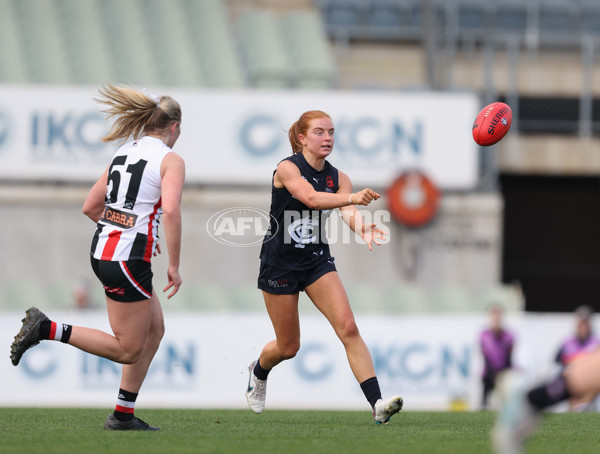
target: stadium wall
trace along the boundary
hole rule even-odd
[[[359,315],[356,320],[371,351],[384,395],[403,394],[406,410],[479,409],[482,365],[478,347],[478,335],[488,322],[484,315],[438,315],[380,316]],[[259,353],[262,346],[274,336],[266,314],[213,314],[183,313],[166,315],[166,333],[138,400],[138,407],[193,408],[245,408],[244,392],[247,384],[247,366]],[[7,360],[0,363],[3,385],[0,389],[0,406],[110,407],[119,385],[120,366],[56,342],[44,342],[25,354],[20,365],[15,368]],[[270,376],[266,408],[363,409],[369,408],[347,364],[343,348],[324,318],[315,311],[301,318],[302,346],[297,356],[277,367]],[[523,370],[533,382],[556,373],[553,359],[561,341],[572,332],[574,321],[566,315],[512,314],[506,320],[507,326],[516,333],[515,365]],[[54,318],[105,330],[109,328],[105,313],[57,312],[51,314]],[[8,346],[19,324],[22,313],[10,312],[0,316],[0,345]]]

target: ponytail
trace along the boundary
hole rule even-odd
[[[116,86],[108,83],[99,89],[100,96],[94,100],[107,106],[102,112],[106,113],[108,121],[115,119],[107,135],[102,138],[102,142],[112,142],[120,139],[124,141],[131,137],[138,139],[143,133],[161,131],[167,128],[173,122],[181,122],[181,109],[179,103],[169,96],[160,96],[150,95],[129,86]]]

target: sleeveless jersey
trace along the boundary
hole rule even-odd
[[[331,258],[325,230],[326,221],[332,210],[312,210],[294,197],[290,193],[286,188],[277,188],[272,183],[272,198],[270,210],[270,225],[263,241],[260,256],[262,262],[279,268],[291,270],[305,270]],[[299,153],[285,159],[295,164],[299,169],[303,178],[309,182],[316,191],[336,193],[339,187],[338,170],[326,161],[324,169],[319,172],[310,166],[302,154]]]
[[[161,202],[161,181],[160,168],[164,156],[172,150],[159,139],[146,136],[123,145],[115,154],[108,169],[107,186],[104,212],[99,221],[91,245],[91,254],[95,259],[111,261],[142,260],[150,262],[157,243],[159,218],[162,213]]]

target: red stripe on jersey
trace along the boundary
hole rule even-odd
[[[118,230],[111,231],[108,236],[108,239],[105,245],[102,253],[101,260],[112,260],[115,251],[120,238],[122,232]]]
[[[162,205],[162,200],[160,197],[158,201],[154,207],[153,212],[149,217],[148,228],[147,235],[148,239],[144,256],[144,261],[150,262],[151,260],[153,248],[154,241],[153,232],[153,222],[156,217],[158,210]]]
[[[133,414],[134,412],[134,408],[130,408],[121,406],[120,405],[116,405],[115,410],[119,412]]]
[[[55,338],[56,331],[57,327],[57,323],[55,322],[51,322],[49,337],[50,340],[54,340]]]

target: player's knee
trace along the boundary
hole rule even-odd
[[[139,359],[143,350],[143,347],[141,348],[129,351],[124,351],[121,355],[118,362],[122,363],[123,364],[135,364]]]
[[[165,327],[164,322],[162,319],[159,321],[151,323],[149,331],[149,336],[155,341],[160,342],[164,336],[165,332]]]
[[[338,329],[338,335],[342,341],[352,339],[360,336],[358,327],[353,318],[344,321]]]
[[[298,341],[297,341],[289,343],[281,348],[281,354],[284,359],[290,359],[296,356],[296,355],[300,348],[300,342]]]

